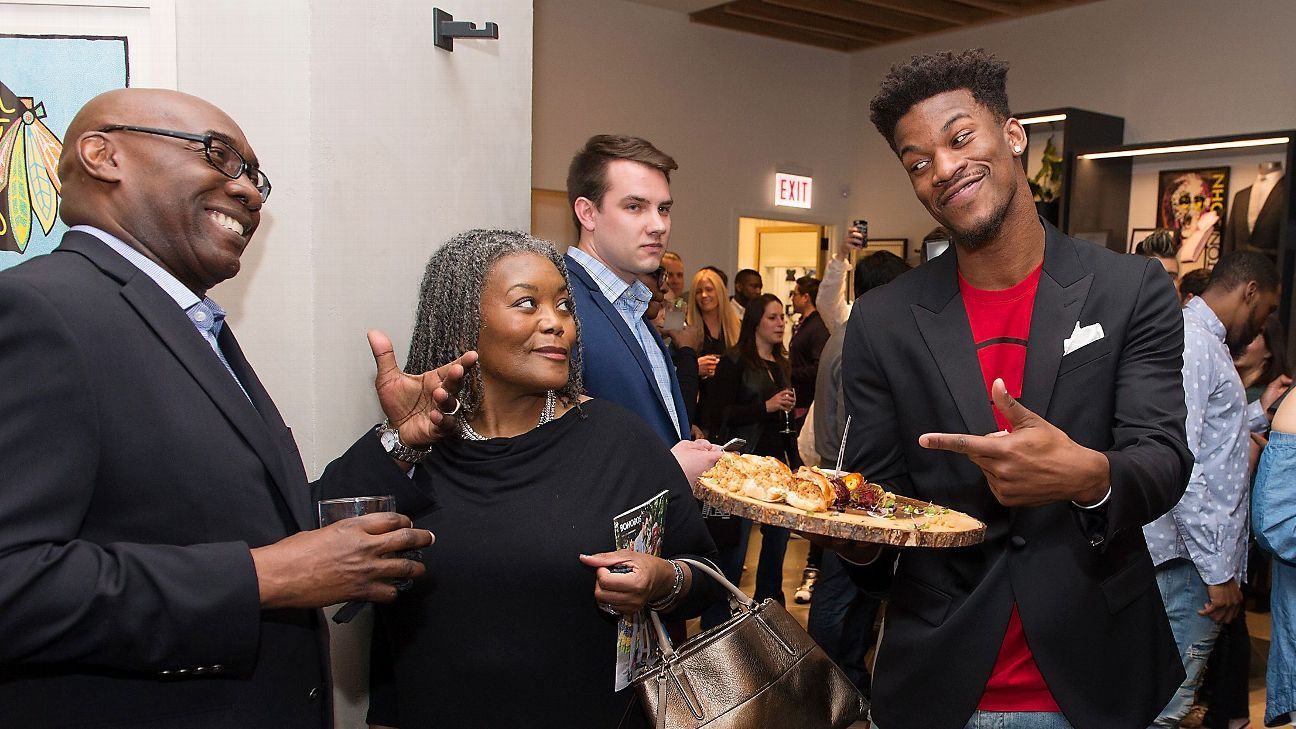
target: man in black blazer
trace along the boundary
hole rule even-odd
[[[969,513],[987,524],[985,542],[968,548],[890,551],[858,545],[846,557],[872,565],[854,570],[864,585],[894,580],[875,671],[873,716],[880,729],[958,729],[964,726],[1145,728],[1175,690],[1183,676],[1140,527],[1170,509],[1183,493],[1192,458],[1185,444],[1181,385],[1182,321],[1173,290],[1156,261],[1122,255],[1064,235],[1036,215],[1020,158],[1027,142],[1022,126],[1009,115],[1004,83],[1008,66],[982,51],[922,56],[892,69],[872,103],[873,121],[897,153],[920,201],[954,237],[953,249],[858,300],[848,322],[842,368],[850,426],[848,465],[897,492]]]
[[[383,555],[429,545],[432,537],[399,514],[374,514],[314,530],[312,495],[292,436],[206,291],[239,271],[239,258],[256,229],[269,186],[243,133],[227,115],[197,98],[170,91],[126,89],[93,98],[70,124],[60,162],[63,220],[73,227],[57,250],[0,274],[0,507],[0,725],[18,727],[310,728],[331,726],[327,637],[318,608],[349,600],[389,601],[397,597],[392,581],[422,574],[421,563]],[[375,332],[370,339],[379,362],[378,396],[393,427],[384,447],[376,433],[364,435],[329,471],[355,494],[408,493],[410,463],[450,422],[433,404],[448,401],[464,362],[416,378],[399,373],[386,338]]]

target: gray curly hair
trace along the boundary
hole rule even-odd
[[[570,280],[563,258],[551,243],[517,231],[475,229],[456,235],[432,254],[425,268],[405,372],[422,373],[454,360],[466,351],[477,349],[481,330],[481,298],[486,279],[495,264],[507,256],[526,253],[540,255],[553,263],[570,288]],[[573,317],[577,339],[569,360],[569,370],[567,384],[555,392],[565,404],[576,404],[582,391],[582,357],[579,322]],[[479,367],[473,366],[468,371],[466,385],[458,395],[463,407],[461,417],[471,418],[482,402],[483,386]]]

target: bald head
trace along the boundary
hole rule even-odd
[[[68,225],[96,224],[90,220],[69,218],[83,213],[88,206],[79,204],[82,195],[94,195],[95,189],[84,189],[87,182],[96,178],[92,175],[86,175],[79,142],[86,133],[97,134],[99,129],[110,125],[121,124],[182,129],[187,117],[206,116],[223,121],[226,127],[238,130],[237,124],[217,107],[195,96],[168,89],[127,88],[107,91],[93,98],[85,104],[72,120],[65,135],[58,171],[63,187],[64,203],[61,216]],[[237,136],[243,136],[240,129]]]
[[[69,126],[58,166],[63,188],[62,219],[69,225],[91,225],[114,235],[155,261],[200,296],[209,287],[238,273],[240,256],[259,223],[262,199],[247,171],[233,179],[218,169],[212,155],[238,162],[231,150],[253,167],[259,164],[241,129],[229,116],[208,102],[191,95],[164,89],[118,89],[96,96],[79,111]],[[206,136],[219,141],[203,143]]]

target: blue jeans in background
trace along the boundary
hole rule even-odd
[[[790,534],[789,529],[762,524],[760,528],[762,539],[758,561],[754,597],[758,602],[771,597],[780,604],[786,603],[783,591],[783,565]]]
[[[844,569],[840,557],[832,550],[823,550],[807,623],[807,632],[824,650],[828,657],[840,666],[854,685],[866,697],[871,696],[871,678],[865,658],[873,640],[873,627],[880,604],[879,596],[871,595],[859,589]]]
[[[976,711],[963,729],[1074,729],[1061,713],[1032,712],[990,712]],[[873,724],[872,729],[881,729],[877,724]]]
[[[785,603],[782,588],[783,561],[789,536],[787,529],[761,525],[762,542],[756,574],[756,587],[754,597],[758,601],[772,597],[781,604]],[[740,521],[738,543],[718,548],[717,564],[726,578],[736,585],[741,583],[742,569],[748,548],[752,524],[750,520],[734,516],[729,518]],[[729,602],[725,599],[712,604],[701,614],[701,628],[705,630],[725,622],[730,617]]]
[[[1173,559],[1157,567],[1156,574],[1157,582],[1186,674],[1186,678],[1161,714],[1151,726],[1155,728],[1175,728],[1189,712],[1220,628],[1219,623],[1197,613],[1209,600],[1207,586],[1191,561],[1184,559]]]

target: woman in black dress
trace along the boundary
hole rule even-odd
[[[692,281],[686,320],[688,327],[701,327],[703,336],[701,346],[697,349],[698,373],[700,380],[698,408],[699,412],[704,410],[719,361],[725,352],[737,345],[740,327],[740,318],[732,301],[728,298],[726,287],[718,274],[708,269],[700,269]],[[703,429],[702,437],[713,436]]]
[[[782,302],[773,294],[764,294],[750,303],[743,316],[737,345],[720,360],[708,398],[702,405],[701,418],[704,429],[719,441],[734,437],[746,439],[745,453],[776,457],[794,469],[801,465],[788,424],[796,396],[790,386],[790,365],[783,344],[785,317]],[[783,603],[782,564],[788,538],[787,529],[763,526],[761,551],[756,576],[756,599],[773,598]],[[732,582],[739,582],[750,530],[750,522],[731,517],[737,527],[738,537],[735,543],[722,546],[720,550],[721,569]],[[703,615],[703,628],[718,624],[728,617],[722,604],[708,609]]]
[[[428,577],[378,613],[373,641],[369,722],[396,727],[638,727],[645,721],[632,690],[614,691],[618,618],[654,604],[672,621],[693,617],[720,592],[713,581],[682,563],[632,551],[614,551],[612,518],[666,490],[670,493],[660,547],[662,556],[714,558],[714,550],[678,462],[644,422],[615,404],[581,396],[579,337],[562,258],[549,243],[515,232],[472,231],[453,238],[432,256],[426,269],[407,370],[424,372],[424,362],[448,362],[469,349],[480,353],[460,393],[460,438],[440,441],[418,467],[428,469],[423,503],[398,503],[398,509],[438,536],[435,546],[424,551]]]

